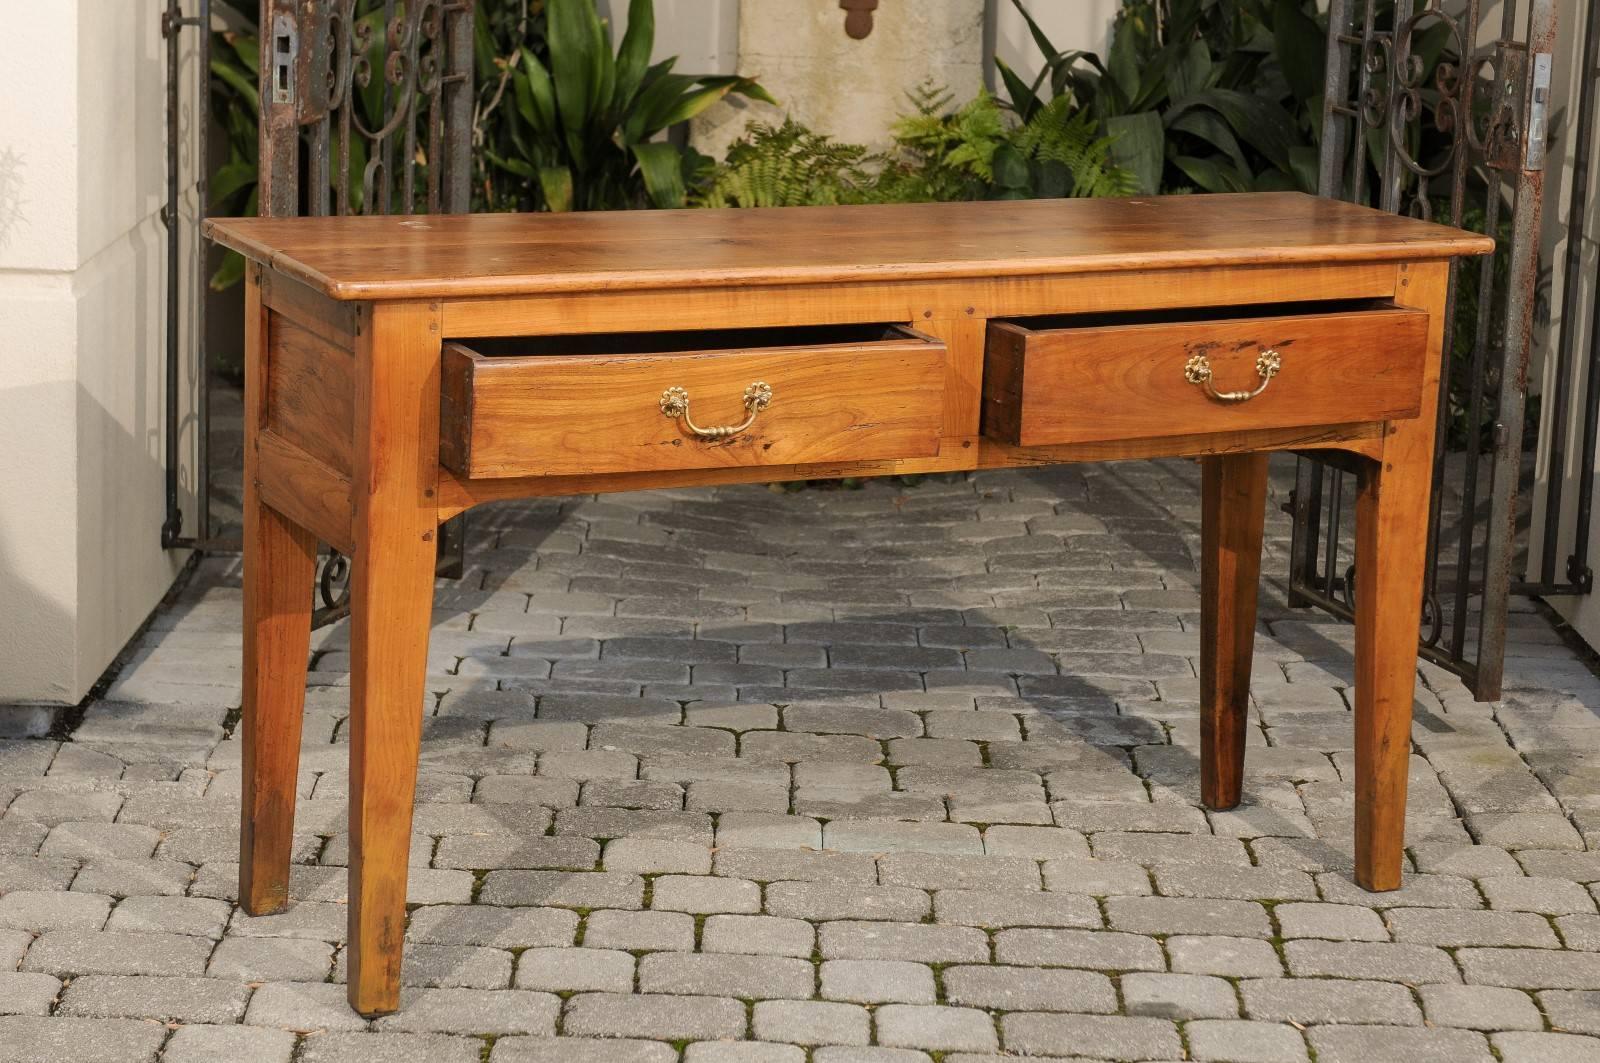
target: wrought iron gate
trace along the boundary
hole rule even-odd
[[[1488,5],[1476,0],[1331,0],[1319,179],[1320,193],[1486,232],[1500,241],[1495,255],[1456,263],[1446,330],[1420,651],[1424,658],[1459,674],[1480,701],[1500,697],[1509,593],[1586,594],[1593,582],[1582,554],[1569,561],[1564,580],[1554,573],[1556,517],[1551,518],[1537,577],[1525,584],[1512,579],[1517,552],[1517,489],[1525,448],[1524,418],[1531,337],[1540,290],[1539,243],[1557,16],[1554,0],[1505,0],[1493,44],[1478,46]],[[1290,507],[1294,520],[1289,579],[1291,604],[1316,605],[1348,619],[1352,614],[1353,572],[1347,496],[1353,476],[1313,458],[1300,458]],[[1566,329],[1553,404],[1564,418],[1572,378],[1570,329]],[[1593,89],[1590,83],[1578,129],[1579,189],[1586,183]],[[1593,454],[1597,391],[1586,386],[1585,444]],[[1588,69],[1593,69],[1597,34],[1593,10],[1588,25]],[[1578,516],[1586,528],[1590,506],[1587,489]],[[1574,224],[1581,227],[1584,201],[1574,200]],[[1581,275],[1569,269],[1568,286]]]
[[[258,35],[260,44],[259,212],[266,216],[395,213],[464,213],[470,209],[474,14],[477,0],[260,0]],[[342,614],[347,561],[332,552],[324,560],[317,584],[324,603],[316,618],[325,623]],[[459,518],[444,525],[439,539],[440,575],[460,576],[464,522]],[[211,0],[197,0],[195,17],[184,18],[182,0],[170,0],[164,26],[172,36],[184,26],[198,26],[209,40]],[[208,546],[203,482],[199,536],[187,540],[178,535],[175,485],[169,485],[168,546]],[[169,140],[177,143],[177,116],[169,108]],[[169,266],[169,306],[177,286],[176,272]],[[169,409],[176,409],[177,395],[169,384]],[[175,349],[169,358],[169,374],[178,363]]]

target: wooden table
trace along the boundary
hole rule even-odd
[[[1304,195],[1278,194],[826,208],[532,215],[210,220],[210,236],[247,256],[243,757],[240,901],[255,915],[282,909],[287,889],[317,540],[351,555],[349,1001],[366,1016],[396,1009],[438,524],[478,504],[500,499],[754,481],[932,472],[1183,454],[1202,459],[1201,800],[1219,810],[1239,802],[1269,451],[1334,451],[1357,470],[1355,878],[1372,891],[1399,886],[1416,645],[1450,257],[1489,251],[1486,237]]]

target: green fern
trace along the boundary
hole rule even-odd
[[[1112,138],[1099,136],[1096,123],[1087,110],[1075,109],[1071,96],[1061,95],[1039,110],[1016,133],[1012,143],[1020,154],[1040,169],[1052,164],[1063,167],[1070,180],[1068,195],[1076,197],[1113,197],[1133,195],[1137,190],[1137,179],[1130,170],[1110,163]]]
[[[724,162],[715,168],[694,202],[707,207],[747,207],[832,205],[862,201],[870,177],[861,167],[868,154],[864,146],[838,142],[814,132],[792,119],[786,119],[780,127],[756,123],[730,149]]]

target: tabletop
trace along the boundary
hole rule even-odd
[[[1195,267],[1426,259],[1488,252],[1494,243],[1482,235],[1297,192],[782,208],[655,210],[575,213],[208,219],[205,230],[212,239],[338,300],[424,299],[632,289],[1056,274]]]

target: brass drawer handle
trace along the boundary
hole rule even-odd
[[[1281,371],[1281,355],[1271,348],[1263,350],[1256,360],[1255,368],[1261,382],[1251,391],[1219,391],[1214,387],[1212,370],[1207,357],[1202,354],[1194,354],[1184,366],[1185,381],[1202,387],[1206,394],[1217,401],[1231,403],[1248,401],[1264,392],[1272,379]]]
[[[682,419],[684,426],[692,433],[701,438],[711,440],[729,438],[750,428],[759,413],[769,406],[773,398],[772,388],[765,382],[755,381],[744,391],[743,404],[749,416],[739,425],[703,427],[695,425],[689,415],[689,396],[686,390],[680,387],[670,387],[663,392],[659,404],[664,415],[671,419]]]

